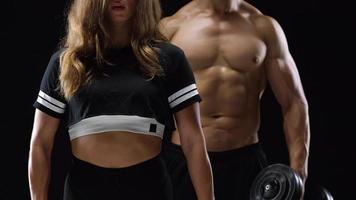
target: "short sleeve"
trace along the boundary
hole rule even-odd
[[[42,78],[40,88],[37,99],[34,103],[33,106],[38,109],[47,114],[56,118],[63,118],[66,108],[67,104],[65,98],[61,95],[59,87],[59,64],[60,50],[52,55],[48,64],[45,72]]]
[[[172,46],[173,50],[171,50],[169,58],[170,62],[168,62],[166,77],[167,90],[168,94],[168,100],[170,107],[174,113],[179,111],[187,107],[196,102],[200,102],[201,100],[196,84],[195,80],[190,64],[189,64],[183,51],[179,48],[175,46]]]

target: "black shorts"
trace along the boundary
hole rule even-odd
[[[154,158],[132,166],[121,168],[105,168],[97,166],[74,157],[71,169],[66,179],[64,193],[64,200],[144,200],[172,200],[172,185],[164,163],[161,157],[158,156]]]
[[[255,177],[267,164],[266,157],[259,143],[232,150],[220,152],[209,152],[209,156],[212,167],[214,179],[214,191],[216,200],[248,200],[250,187]],[[196,200],[197,198],[189,174],[184,154],[180,146],[171,143],[169,144],[165,144],[162,155],[167,165],[168,171],[171,176],[173,187],[174,200]]]

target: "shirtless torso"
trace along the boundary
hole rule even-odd
[[[259,15],[258,11],[240,8],[241,11],[219,16],[211,12],[202,10],[195,2],[192,2],[185,7],[167,21],[167,26],[175,26],[169,36],[170,41],[183,49],[193,69],[196,79],[198,88],[203,100],[200,105],[202,124],[206,139],[208,149],[212,151],[221,151],[241,147],[258,142],[257,133],[260,123],[259,114],[259,101],[266,85],[265,70],[263,66],[267,51],[266,45],[258,31],[255,23]],[[172,139],[174,143],[179,144],[179,137],[177,132],[175,132]]]
[[[239,148],[258,142],[258,132],[260,124],[260,100],[268,83],[281,107],[284,120],[283,124],[285,137],[288,147],[291,167],[297,170],[305,179],[307,172],[307,163],[309,144],[309,131],[308,106],[296,65],[290,53],[284,32],[276,20],[262,13],[244,1],[238,0],[193,0],[173,15],[162,20],[162,31],[171,42],[183,49],[192,67],[197,82],[197,86],[203,100],[200,104],[202,125],[206,140],[208,151],[222,151]],[[178,131],[172,134],[172,143],[180,144]]]
[[[258,133],[260,125],[260,102],[265,89],[268,83],[281,107],[283,118],[283,125],[285,137],[289,152],[290,166],[298,172],[305,182],[307,174],[307,164],[309,145],[309,132],[308,107],[296,65],[289,51],[287,41],[282,29],[276,20],[263,14],[243,0],[193,0],[173,15],[163,19],[161,23],[161,29],[170,42],[182,48],[194,72],[198,90],[202,98],[200,105],[201,120],[206,143],[213,169],[216,199],[248,199],[250,185],[257,174],[265,165],[260,161],[264,160],[262,150],[258,148]],[[179,154],[180,136],[176,130],[171,137],[172,145],[168,145],[165,151],[165,159],[171,175],[175,194],[177,199],[195,199],[189,181],[184,162]]]

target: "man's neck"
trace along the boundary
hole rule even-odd
[[[219,15],[224,15],[238,11],[241,3],[240,2],[242,1],[236,0],[195,0],[195,1],[202,9],[206,10],[210,10],[215,13]]]

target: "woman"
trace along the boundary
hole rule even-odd
[[[73,156],[73,163],[65,184],[64,199],[124,199],[133,200],[144,199],[161,200],[172,199],[170,180],[160,156],[161,144],[163,135],[171,133],[177,126],[181,134],[182,145],[189,164],[190,173],[199,199],[209,200],[213,198],[211,167],[207,155],[200,122],[198,104],[200,99],[192,73],[183,53],[179,48],[165,42],[158,30],[158,22],[160,18],[160,6],[158,0],[74,0],[68,16],[68,28],[64,47],[52,56],[42,80],[38,98],[34,105],[36,109],[32,135],[29,162],[29,178],[32,199],[47,199],[51,154],[55,134],[61,119],[66,118]]]

